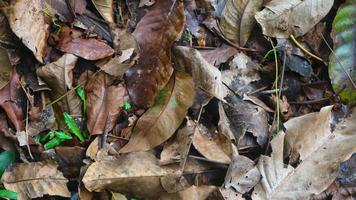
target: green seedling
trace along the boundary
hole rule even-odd
[[[132,105],[127,101],[125,101],[123,105],[124,110],[128,110],[132,108]]]
[[[46,150],[49,149],[51,149],[57,146],[61,143],[67,140],[68,140],[72,139],[71,135],[63,131],[50,131],[48,135],[52,135],[50,137],[54,135],[54,137],[49,140],[44,146]]]
[[[77,89],[76,87],[76,91],[81,100],[82,100],[83,104],[83,112],[86,113],[86,100],[85,91],[83,87],[79,86]]]
[[[81,132],[78,126],[72,116],[71,117],[68,113],[64,112],[63,115],[64,115],[64,119],[67,125],[72,132],[76,135],[80,142],[83,142],[85,139],[84,135]]]
[[[19,193],[15,192],[8,190],[4,189],[0,189],[0,198],[9,199],[17,200],[18,198],[18,194]]]

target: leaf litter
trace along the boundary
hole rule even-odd
[[[354,31],[356,23],[352,18],[356,12],[354,0],[338,1],[287,0],[253,1],[239,0],[217,1],[195,0],[138,0],[128,1],[96,0],[15,1],[0,1],[0,149],[1,171],[0,197],[11,199],[221,199],[349,199],[355,197],[355,155],[356,149],[355,106],[355,48]]]

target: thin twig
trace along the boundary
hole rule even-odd
[[[322,99],[312,100],[305,101],[299,102],[289,102],[289,104],[299,105],[312,104],[321,103],[329,100],[329,98],[320,98]]]
[[[274,51],[275,65],[275,87],[276,105],[276,110],[272,125],[273,128],[274,126],[274,124],[277,117],[276,131],[278,134],[279,130],[280,111],[280,102],[278,96],[279,96],[278,85],[278,79],[279,73],[278,60],[276,48],[273,43],[273,42],[270,37],[269,40],[271,44]]]
[[[295,44],[305,53],[314,58],[322,62],[324,62],[323,59],[322,59],[314,54],[310,52],[301,45],[296,39],[293,35],[290,35],[290,37]]]
[[[343,65],[342,64],[339,58],[335,53],[331,47],[328,43],[322,33],[321,35],[323,40],[326,44],[328,48],[332,53],[335,57],[337,61],[343,70],[344,72],[348,77],[348,78],[351,82],[354,87],[355,89],[356,87],[356,85],[351,76],[347,71]]]
[[[31,150],[29,144],[28,128],[28,119],[29,105],[29,101],[27,98],[27,105],[26,120],[25,132],[26,136],[26,145],[30,156],[33,161],[34,159],[34,158],[31,152]]]

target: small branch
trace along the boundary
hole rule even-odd
[[[290,37],[295,44],[305,53],[314,58],[322,62],[324,62],[321,58],[310,52],[306,49],[297,41],[293,35],[290,35]]]

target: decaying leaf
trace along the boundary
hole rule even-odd
[[[248,158],[244,156],[239,155],[235,155],[233,158],[226,175],[225,180],[224,187],[227,188],[232,187],[238,192],[243,194],[249,191],[260,181],[261,175],[254,163],[253,161]]]
[[[140,0],[139,7],[147,6],[151,6],[154,5],[156,0]]]
[[[272,0],[266,4],[264,9],[256,14],[255,17],[258,23],[262,26],[263,34],[271,37],[284,38],[288,38],[292,34],[297,37],[305,34],[317,24],[329,11],[332,7],[334,0]]]
[[[51,100],[53,101],[65,94],[72,86],[68,84],[74,81],[69,79],[72,75],[71,70],[75,65],[78,59],[77,57],[71,54],[65,54],[59,59],[55,62],[45,65],[37,69],[36,73],[40,77],[47,83],[51,90],[50,95],[51,93]],[[81,116],[81,100],[77,95],[75,91],[72,91],[58,102],[58,104],[63,112],[67,112],[72,115]]]
[[[213,50],[199,50],[200,53],[204,59],[212,65],[216,66],[218,67],[219,65],[228,61],[228,59],[235,55],[238,51],[236,48],[225,45],[222,46]]]
[[[333,132],[330,128],[332,106],[322,108],[319,113],[312,113],[296,118],[290,120],[284,124],[286,128],[286,132],[280,132],[272,141],[272,153],[271,157],[261,156],[257,166],[262,175],[261,181],[255,188],[252,198],[257,200],[274,199],[308,199],[311,195],[320,193],[326,189],[334,180],[338,174],[339,163],[348,158],[356,151],[356,128],[355,123],[356,109],[354,109],[350,117],[338,123]],[[290,164],[301,163],[294,169]],[[284,164],[285,158],[289,160],[289,165]]]
[[[156,104],[145,112],[137,122],[128,144],[123,147],[120,151],[120,153],[124,153],[136,151],[145,151],[154,148],[162,143],[172,136],[183,120],[189,107],[192,105],[195,93],[194,88],[194,82],[190,76],[181,72],[176,72],[167,85],[159,94],[156,101]]]
[[[170,49],[175,40],[179,38],[185,22],[184,10],[182,1],[164,0],[159,0],[145,16],[141,20],[137,25],[136,29],[133,34],[140,48],[140,57],[137,64],[125,72],[125,80],[130,98],[134,104],[140,107],[149,107],[153,105],[154,101],[160,90],[164,88],[173,72],[170,59],[171,55]]]
[[[110,77],[103,73],[99,73],[86,84],[85,89],[87,97],[87,125],[90,135],[102,134],[107,120],[108,120],[108,130],[112,129],[120,113],[121,113],[123,104],[125,100],[126,92],[125,88],[122,84],[116,85],[110,85]]]
[[[197,129],[195,131],[193,139],[193,144],[196,149],[204,156],[210,160],[217,162],[226,163],[228,163],[227,164],[231,162],[232,153],[231,144],[230,140],[220,133],[219,132],[215,132],[211,133],[207,128],[201,125],[199,125]]]
[[[97,39],[91,38],[85,39],[87,38],[82,38],[82,33],[79,31],[74,29],[66,28],[62,28],[61,31],[60,35],[60,39],[57,45],[58,48],[62,51],[68,53],[73,54],[79,57],[81,57],[88,60],[97,60],[108,57],[114,54],[114,50],[107,44],[104,42]]]
[[[161,200],[189,200],[187,199],[194,200],[203,200],[210,199],[208,198],[215,190],[216,192],[217,188],[218,187],[205,185],[199,186],[194,186],[194,185],[182,191],[172,194],[167,194],[163,195],[158,199]],[[212,199],[214,199],[215,198],[210,198]]]
[[[10,61],[8,57],[7,51],[4,49],[0,48],[0,61],[1,65],[0,70],[0,89],[1,89],[9,82],[11,73],[11,65]]]
[[[137,56],[134,55],[134,48],[130,48],[130,49],[123,50],[121,55],[120,56],[116,56],[108,61],[108,62],[102,65],[99,65],[100,68],[105,72],[113,76],[118,77],[123,75],[127,69],[128,69],[135,64],[135,59],[136,61]]]
[[[8,117],[11,121],[15,127],[17,131],[21,131],[24,130],[25,126],[24,121],[24,110],[26,107],[26,97],[21,86],[20,80],[20,76],[17,72],[15,66],[12,70],[11,79],[9,83],[0,90],[0,105],[5,111]]]
[[[137,197],[152,199],[156,199],[160,194],[165,192],[161,186],[159,177],[165,176],[173,172],[159,166],[157,158],[153,154],[146,152],[135,152],[120,156],[117,160],[107,160],[98,161],[90,165],[83,178],[83,182],[89,191],[99,191],[103,189],[108,189],[115,192],[125,193],[129,193],[133,194]]]
[[[0,5],[0,8],[6,16],[9,22],[10,26],[12,30],[33,53],[38,61],[42,63],[46,53],[47,41],[49,34],[49,20],[45,18],[45,14],[41,11],[42,9],[40,1],[26,0],[17,0],[9,2],[11,3],[5,6],[3,1]]]
[[[224,10],[222,12],[220,21],[221,29],[224,35],[229,39],[234,42],[244,46],[249,38],[250,35],[255,23],[254,15],[259,11],[263,4],[263,0],[231,0],[226,3]]]
[[[5,171],[4,175],[2,177],[2,181],[6,189],[18,192],[19,194],[19,199],[39,198],[45,195],[55,195],[65,197],[69,197],[71,196],[66,185],[68,181],[58,169],[57,170],[58,165],[52,162],[34,162],[30,163],[22,163],[14,164],[12,167]]]
[[[110,23],[114,23],[113,14],[113,0],[92,0],[93,3],[98,11],[105,20]]]
[[[215,67],[207,62],[197,50],[188,47],[178,46],[173,48],[175,59],[177,63],[177,68],[186,72],[192,75],[195,85],[210,94],[222,100],[226,95],[225,88],[222,83],[221,78],[221,72]]]
[[[73,22],[73,21],[75,17],[73,12],[70,7],[70,3],[68,6],[67,2],[69,1],[61,0],[41,0],[41,8],[43,9],[42,11],[49,14],[54,16],[58,16],[59,19],[64,22]]]

